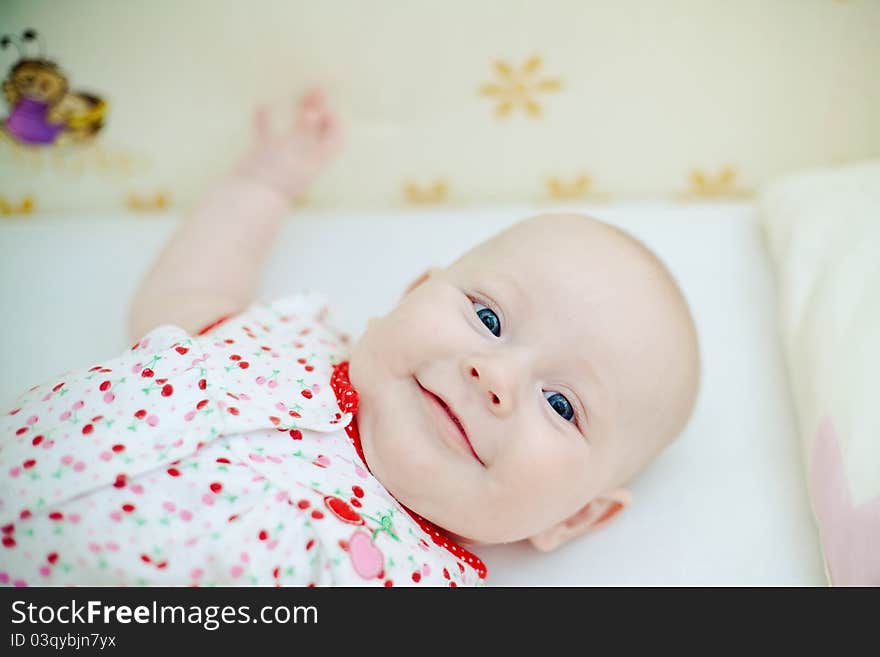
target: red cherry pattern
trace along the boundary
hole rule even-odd
[[[365,524],[363,518],[351,507],[343,500],[334,496],[324,496],[324,502],[328,509],[330,509],[337,518],[347,523],[357,525],[361,525]]]

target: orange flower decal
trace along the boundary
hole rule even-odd
[[[170,200],[169,195],[161,191],[155,193],[153,196],[141,197],[133,193],[129,194],[126,200],[126,204],[128,208],[134,211],[161,211],[170,207]]]
[[[19,203],[11,202],[4,197],[0,197],[0,216],[26,215],[34,212],[35,204],[34,198],[30,195],[26,195]]]
[[[522,108],[532,118],[540,117],[542,109],[535,97],[540,93],[558,91],[561,87],[561,81],[556,78],[539,78],[539,72],[542,62],[540,55],[532,55],[519,70],[502,60],[494,61],[494,68],[499,79],[498,83],[486,83],[480,87],[479,94],[496,100],[496,117],[505,118],[516,108]]]
[[[590,177],[586,174],[579,174],[569,183],[564,182],[559,176],[552,176],[546,180],[546,189],[549,196],[554,199],[559,200],[568,200],[582,198],[586,196],[592,183]]]
[[[405,200],[410,203],[423,204],[428,204],[441,203],[447,200],[449,188],[446,182],[442,179],[438,179],[429,185],[421,186],[416,183],[409,181],[405,182],[402,189]]]
[[[690,186],[690,191],[681,196],[686,199],[733,198],[749,197],[753,194],[748,190],[741,189],[736,187],[737,172],[735,168],[729,165],[722,168],[717,176],[712,176],[699,169],[692,170],[689,176]]]

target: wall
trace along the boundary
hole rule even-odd
[[[58,64],[75,99],[84,91],[104,100],[103,125],[94,135],[84,135],[88,107],[49,145],[24,145],[7,135],[0,139],[0,214],[15,217],[43,211],[128,209],[145,212],[185,207],[248,144],[251,112],[261,103],[274,103],[279,130],[297,95],[312,83],[323,83],[348,129],[347,150],[301,203],[323,208],[586,199],[597,202],[627,198],[750,198],[761,183],[797,168],[855,161],[880,154],[880,4],[875,0],[682,0],[666,2],[508,1],[213,1],[152,0],[148,2],[5,0],[0,4],[0,35],[35,27],[49,57]],[[9,71],[18,55],[12,47],[0,52],[0,71]],[[15,108],[0,103],[0,118]]]

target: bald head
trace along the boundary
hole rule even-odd
[[[608,486],[621,485],[632,478],[681,433],[693,411],[700,384],[700,361],[697,331],[687,302],[672,273],[650,248],[625,230],[580,214],[545,214],[522,220],[466,253],[458,262],[502,256],[502,261],[522,263],[524,269],[551,266],[560,283],[574,283],[570,307],[557,311],[568,321],[583,321],[583,329],[578,338],[592,348],[591,357],[601,369],[609,400],[614,408],[613,435],[621,448],[617,455],[617,466]]]
[[[375,475],[400,502],[453,534],[480,542],[507,542],[527,538],[542,549],[551,549],[608,517],[600,509],[629,504],[629,492],[620,487],[682,430],[693,405],[699,373],[695,331],[685,302],[673,278],[650,250],[626,233],[586,216],[555,214],[529,218],[475,246],[445,268],[431,269],[412,283],[391,313],[372,321],[352,352],[350,376],[359,393],[358,424],[366,459]]]
[[[678,283],[663,261],[645,244],[623,229],[590,219],[609,231],[623,244],[634,251],[634,255],[645,268],[640,274],[645,276],[657,303],[657,325],[647,324],[642,327],[643,332],[654,334],[645,342],[657,349],[667,344],[668,350],[659,361],[663,364],[655,371],[655,385],[666,390],[658,394],[654,403],[642,402],[644,417],[633,419],[630,433],[636,447],[623,464],[616,485],[627,482],[645,467],[682,432],[694,410],[700,386],[701,368],[698,333],[690,308]]]

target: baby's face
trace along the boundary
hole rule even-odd
[[[670,363],[677,320],[661,300],[640,255],[607,230],[577,216],[549,216],[525,221],[474,248],[446,269],[437,269],[415,282],[390,314],[372,320],[351,354],[351,381],[359,393],[358,421],[364,452],[373,473],[400,502],[462,539],[491,543],[528,538],[578,513],[586,503],[620,485],[620,475],[652,440],[640,433],[670,428],[673,399],[668,389],[678,372]],[[449,416],[438,398],[456,415],[467,438]]]

